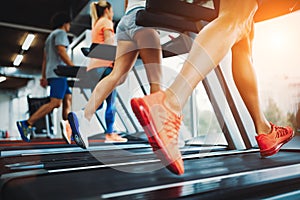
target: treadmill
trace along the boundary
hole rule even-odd
[[[181,148],[186,172],[181,176],[174,175],[165,168],[152,152],[138,151],[108,150],[95,153],[90,150],[88,158],[80,155],[67,161],[63,159],[59,160],[59,155],[46,162],[37,164],[24,161],[20,162],[17,160],[5,163],[2,159],[1,171],[4,170],[0,180],[1,199],[16,199],[20,198],[31,199],[136,199],[225,199],[233,198],[242,199],[300,199],[300,193],[300,173],[299,138],[295,138],[275,155],[269,158],[261,159],[259,155],[259,149],[254,145],[249,136],[248,129],[241,117],[238,108],[226,86],[227,81],[223,77],[222,69],[216,68],[214,75],[215,79],[207,79],[203,83],[213,106],[228,144],[223,148],[217,145],[215,149],[200,145],[200,150],[192,145]],[[172,19],[178,23],[178,15],[172,18],[172,14],[164,14],[152,11],[147,7],[142,22],[151,22],[150,26],[159,27],[165,26],[154,24],[164,22],[171,23]],[[175,0],[164,0],[163,4],[160,0],[147,0],[147,6],[155,5],[160,8],[167,6],[173,11],[177,9],[179,14],[192,12],[182,12],[178,9],[182,7],[171,8],[172,3],[177,2],[189,9],[196,6],[199,14],[202,10],[198,5]],[[219,100],[216,96],[221,89],[231,114],[228,118],[228,113],[224,113]],[[216,80],[223,86],[218,90],[213,86]],[[206,10],[214,14],[216,9]],[[83,159],[79,164],[74,162]],[[236,131],[241,135],[236,137]],[[151,17],[147,19],[148,13]],[[165,19],[170,16],[170,20]],[[65,166],[65,162],[70,163]]]

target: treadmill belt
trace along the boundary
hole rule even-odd
[[[102,149],[92,150],[72,151],[68,152],[64,151],[54,153],[44,154],[22,154],[0,158],[1,165],[0,169],[3,173],[11,173],[36,169],[54,170],[71,168],[75,168],[87,166],[102,165],[113,165],[121,163],[138,162],[147,162],[153,160],[158,161],[151,148],[150,145],[140,145],[137,144],[133,145],[105,145]],[[206,148],[204,147],[190,147],[181,149],[183,156],[188,156],[192,154],[198,153],[202,150],[208,149],[212,152],[218,152],[226,150],[228,148],[221,146],[210,146]]]
[[[91,169],[61,172],[62,171],[49,171],[40,175],[21,176],[11,177],[6,179],[2,176],[1,185],[2,183],[1,191],[2,199],[90,199],[164,199],[196,196],[199,200],[199,195],[206,195],[211,191],[224,191],[226,194],[234,189],[252,187],[258,184],[263,184],[272,183],[272,177],[276,177],[277,182],[284,179],[280,175],[288,174],[290,178],[296,169],[293,165],[299,168],[300,159],[299,152],[287,151],[282,151],[271,158],[261,159],[257,152],[234,155],[219,156],[204,158],[185,159],[185,165],[186,173],[181,176],[173,175],[158,162],[143,164],[143,163]],[[286,170],[280,169],[286,167]]]

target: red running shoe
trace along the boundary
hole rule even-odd
[[[149,95],[142,98],[133,98],[131,101],[131,106],[136,116],[143,128],[148,138],[149,142],[152,147],[154,152],[166,167],[168,169],[172,172],[176,174],[180,175],[184,173],[184,167],[183,162],[180,151],[178,145],[178,136],[180,125],[181,125],[182,117],[177,115],[169,109],[164,105],[165,93],[161,91]]]
[[[266,157],[271,156],[277,153],[283,145],[292,139],[294,135],[294,132],[292,128],[287,126],[288,127],[283,127],[277,126],[271,123],[270,122],[272,131],[268,134],[261,134],[257,136],[256,137],[257,142],[260,149],[261,158],[262,157]]]

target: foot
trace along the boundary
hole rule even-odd
[[[72,130],[68,121],[66,120],[62,120],[61,119],[60,124],[62,135],[65,141],[69,144],[71,144],[72,138],[71,140],[72,136]]]
[[[154,152],[166,167],[168,169],[172,172],[179,175],[184,173],[184,167],[183,162],[180,151],[178,145],[178,136],[180,125],[181,125],[182,117],[177,115],[172,111],[167,108],[164,104],[165,97],[165,93],[161,91],[157,92],[142,98],[133,98],[131,101],[131,106],[136,116],[143,128],[148,138],[149,142],[152,147]]]
[[[271,123],[271,133],[267,134],[261,134],[257,136],[256,137],[257,142],[260,149],[261,158],[262,157],[266,157],[271,156],[277,153],[283,145],[292,139],[294,135],[294,130],[290,127],[283,127],[277,126]]]
[[[126,138],[121,137],[121,136],[116,133],[107,133],[105,136],[105,143],[121,143],[119,142],[123,143],[128,141],[128,139]]]
[[[33,132],[33,128],[28,124],[26,120],[22,120],[24,121],[17,121],[16,123],[20,134],[22,139],[27,142],[30,142],[30,138]]]
[[[74,139],[76,144],[82,148],[85,149],[89,147],[88,137],[87,136],[90,132],[90,121],[87,120],[84,116],[84,111],[82,110],[75,112],[70,112],[68,115],[68,120],[72,130],[72,135]]]

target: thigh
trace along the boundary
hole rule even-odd
[[[219,16],[225,15],[230,16],[232,20],[244,20],[248,18],[250,17],[248,16],[254,16],[254,15],[258,8],[258,1],[256,0],[220,0],[220,5]]]
[[[115,63],[112,72],[111,71],[110,75],[116,78],[121,79],[123,76],[126,77],[128,73],[131,69],[134,64],[135,64],[138,54],[138,50],[136,45],[135,42],[129,41],[118,41]]]
[[[151,28],[143,28],[136,32],[134,36],[134,41],[136,42],[139,49],[146,49],[144,48],[151,49],[161,49],[160,38],[159,34],[158,33],[155,29]]]

